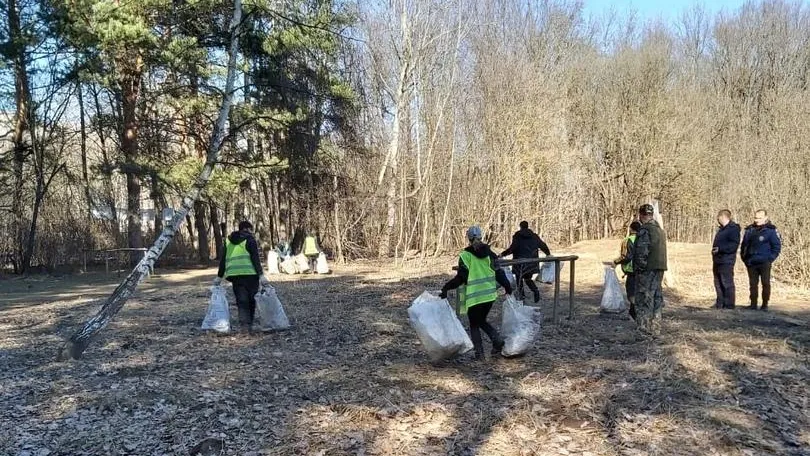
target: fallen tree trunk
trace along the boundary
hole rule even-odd
[[[109,324],[141,282],[149,276],[153,270],[155,262],[173,239],[203,190],[210,180],[216,165],[225,135],[226,124],[232,102],[237,65],[238,35],[242,12],[241,0],[234,0],[234,9],[231,23],[228,64],[225,88],[217,120],[211,135],[204,166],[192,187],[185,196],[180,207],[152,246],[123,282],[119,284],[112,294],[103,304],[98,313],[84,324],[62,347],[57,356],[57,360],[79,359],[94,337]]]

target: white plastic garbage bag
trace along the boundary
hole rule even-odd
[[[513,290],[517,288],[517,284],[515,275],[514,275],[509,267],[503,267],[501,268],[510,284]]]
[[[543,283],[550,284],[554,283],[555,279],[555,267],[553,262],[546,262],[542,264],[539,276],[540,276],[540,282]],[[560,262],[560,272],[565,264],[561,263]]]
[[[604,312],[615,313],[623,312],[626,308],[624,298],[618,278],[614,267],[605,266],[605,270],[604,289],[601,301],[600,310]]]
[[[467,352],[473,349],[473,344],[451,306],[446,299],[442,299],[426,291],[416,298],[408,309],[409,321],[432,361],[437,361],[450,358]]]
[[[286,274],[297,274],[298,272],[297,266],[295,260],[292,258],[286,258],[280,265],[282,273],[283,272]]]
[[[258,319],[259,324],[262,331],[270,331],[288,329],[290,324],[275,290],[272,286],[266,286],[258,293],[255,296]]]
[[[295,262],[298,272],[302,273],[306,272],[310,270],[308,258],[303,254],[299,254],[294,257]]]
[[[274,251],[270,251],[268,254],[268,274],[280,274],[279,265],[280,261],[279,260],[279,256],[278,252]]]
[[[316,274],[328,274],[330,271],[326,256],[324,253],[319,253],[316,264]]]
[[[502,320],[502,331],[505,343],[502,353],[503,356],[508,357],[516,356],[524,354],[531,349],[535,341],[541,333],[542,313],[539,308],[524,306],[522,302],[511,296],[507,296],[503,305]]]
[[[230,331],[230,316],[225,287],[219,285],[211,286],[211,296],[206,315],[202,323],[201,330],[212,330],[219,333],[226,333]]]

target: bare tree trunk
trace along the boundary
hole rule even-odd
[[[110,211],[113,227],[113,233],[117,243],[120,233],[117,210],[112,179],[112,165],[107,155],[106,140],[106,135],[103,125],[101,121],[97,121],[96,133],[99,139],[104,169],[102,173],[104,177],[104,195],[106,199],[106,203]],[[103,113],[99,99],[99,94],[95,86],[91,86],[96,115],[97,119],[101,117]]]
[[[345,260],[343,252],[343,241],[340,222],[340,207],[339,203],[340,199],[339,194],[339,182],[337,174],[333,174],[333,179],[333,212],[335,235],[336,261],[341,264],[345,264]]]
[[[237,65],[238,42],[242,8],[241,0],[234,0],[234,9],[231,25],[228,66],[224,93],[216,124],[211,135],[205,164],[194,184],[183,199],[181,206],[152,247],[128,276],[104,303],[98,313],[92,318],[61,347],[58,356],[58,360],[79,359],[92,340],[112,319],[123,306],[127,299],[133,294],[139,283],[149,276],[157,260],[176,234],[186,216],[211,178],[225,137],[226,124],[232,101]]]
[[[140,92],[143,67],[143,58],[139,55],[132,61],[123,62],[124,72],[119,82],[121,91],[122,114],[123,126],[121,133],[121,147],[125,161],[124,173],[126,177],[127,199],[127,214],[128,248],[143,248],[143,239],[141,215],[141,183],[139,166],[137,162],[138,156],[138,120],[136,114],[136,110]]]
[[[455,150],[456,144],[455,133],[453,132],[452,144],[450,153],[448,186],[442,217],[441,227],[438,234],[438,239],[434,256],[438,255],[443,249],[444,235],[446,227],[448,212],[453,191],[454,165]]]
[[[206,206],[204,202],[200,200],[197,200],[194,205],[194,218],[198,239],[198,262],[203,265],[208,265],[210,261],[210,251],[207,225]]]
[[[86,119],[82,82],[77,82],[77,91],[80,119],[80,147],[83,185],[87,208],[87,216],[88,218],[92,217],[93,202],[91,196],[88,172],[87,149],[87,142]]]
[[[220,224],[218,213],[218,209],[212,205],[210,207],[210,221],[214,237],[216,256],[217,261],[220,261],[224,254],[224,235],[221,229]]]
[[[30,152],[30,148],[25,139],[25,133],[30,127],[31,96],[26,64],[24,39],[21,28],[19,12],[17,8],[17,0],[9,0],[7,4],[8,24],[10,39],[13,49],[12,57],[15,77],[15,110],[12,140],[14,150],[13,157],[13,164],[14,186],[12,200],[13,228],[16,260],[15,267],[23,260],[24,254],[23,246],[24,234],[23,192],[24,178],[24,167],[26,159]],[[24,273],[26,268],[17,266],[17,273]]]

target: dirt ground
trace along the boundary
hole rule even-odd
[[[670,244],[670,258],[676,277],[675,287],[665,290],[666,306],[662,337],[652,340],[638,336],[629,317],[599,314],[603,272],[600,261],[612,259],[619,249],[617,241],[580,243],[567,251],[578,254],[575,317],[566,321],[567,305],[559,308],[560,324],[551,324],[551,286],[542,287],[546,321],[541,338],[527,357],[472,363],[470,357],[436,366],[429,363],[407,321],[407,307],[424,289],[437,290],[449,276],[454,259],[415,261],[398,268],[371,262],[337,267],[331,276],[271,276],[294,327],[286,332],[257,335],[214,336],[199,331],[214,270],[166,271],[146,283],[80,361],[57,363],[54,358],[63,340],[92,313],[115,285],[115,276],[94,275],[0,280],[0,455],[182,455],[204,440],[202,454],[242,455],[810,455],[809,293],[776,282],[770,313],[714,310],[708,246]],[[737,272],[738,305],[748,301],[743,269]],[[500,327],[500,305],[489,318]],[[562,290],[568,290],[566,266]]]

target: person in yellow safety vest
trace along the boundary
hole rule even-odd
[[[468,315],[470,327],[470,334],[475,350],[475,360],[481,360],[485,357],[480,329],[484,331],[492,342],[492,355],[499,354],[505,344],[496,329],[487,322],[487,317],[497,296],[497,284],[502,285],[508,295],[512,293],[512,288],[503,271],[495,266],[497,256],[491,251],[490,246],[482,242],[482,232],[479,226],[471,226],[466,233],[470,244],[460,255],[457,271],[457,275],[443,286],[440,297],[446,299],[448,290],[464,287],[460,295],[462,312]]]
[[[620,265],[625,276],[625,286],[628,299],[630,304],[629,311],[629,315],[635,320],[636,316],[635,305],[635,294],[636,282],[633,264],[633,251],[637,233],[641,226],[640,221],[634,221],[630,224],[629,233],[622,242],[621,248],[620,257],[613,261],[613,265]]]
[[[307,258],[309,262],[309,272],[313,274],[316,270],[317,259],[321,251],[318,245],[316,237],[311,235],[307,235],[304,240],[303,253]]]
[[[214,281],[214,285],[220,285],[223,277],[232,283],[238,309],[240,332],[250,332],[255,315],[256,305],[255,296],[261,288],[269,286],[269,282],[264,276],[257,242],[252,232],[253,226],[249,221],[241,221],[238,226],[239,230],[233,232],[229,235],[225,244],[225,255],[223,255],[219,264],[218,276]]]

